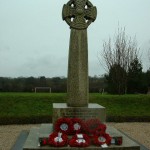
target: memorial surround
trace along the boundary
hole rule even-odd
[[[23,150],[53,150],[57,149],[66,150],[74,150],[78,149],[85,150],[83,149],[94,150],[104,149],[99,146],[91,145],[85,148],[84,147],[80,148],[72,147],[68,146],[60,147],[61,148],[50,146],[39,146],[39,139],[49,138],[49,135],[53,133],[55,123],[61,118],[77,118],[81,119],[85,121],[91,119],[95,119],[99,120],[103,123],[107,122],[106,121],[106,108],[98,104],[93,103],[89,103],[89,95],[88,88],[89,90],[88,72],[88,48],[87,29],[91,23],[95,21],[97,14],[97,10],[95,6],[88,0],[71,0],[63,6],[62,17],[66,22],[69,26],[71,30],[70,39],[69,53],[68,66],[68,71],[67,94],[67,103],[53,103],[53,111],[52,124],[41,124],[40,128],[35,127],[31,129],[25,142],[23,146]],[[107,127],[106,131],[112,138],[116,138],[121,137],[123,141],[122,145],[111,145],[105,148],[107,150],[140,150],[140,146],[122,133],[114,128],[110,127]]]

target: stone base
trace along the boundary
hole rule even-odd
[[[66,103],[53,103],[53,116],[52,120],[53,124],[55,123],[57,119],[64,117],[74,118],[77,117],[75,118],[80,118],[84,120],[95,118],[100,119],[101,122],[105,122],[106,120],[106,112],[105,107],[102,106],[98,104],[92,103],[88,104],[88,107],[68,107]]]
[[[23,147],[23,150],[59,150],[57,149],[66,150],[78,150],[76,149],[85,150],[99,150],[103,149],[108,150],[140,150],[140,146],[135,142],[119,131],[112,127],[108,126],[106,132],[110,134],[110,136],[115,137],[123,136],[123,144],[120,146],[112,145],[106,148],[103,148],[92,145],[86,148],[75,148],[67,146],[68,147],[62,147],[60,148],[47,146],[39,147],[38,144],[38,139],[43,137],[48,138],[50,133],[54,132],[53,131],[53,127],[52,124],[42,124],[40,128],[35,128],[37,127],[31,128],[31,129],[26,141]]]

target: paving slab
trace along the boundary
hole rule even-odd
[[[38,145],[39,132],[39,128],[38,127],[35,127],[31,128],[31,129],[28,136],[26,141],[23,147],[23,150],[35,150],[39,148]]]
[[[110,134],[112,136],[122,136],[123,138],[123,144],[120,146],[112,145],[106,148],[99,147],[92,145],[86,148],[79,148],[73,147],[73,148],[69,146],[65,147],[57,148],[59,147],[53,147],[47,146],[39,147],[38,144],[38,139],[43,129],[43,133],[47,131],[52,132],[49,130],[52,130],[52,124],[41,124],[43,125],[39,128],[32,128],[25,143],[23,147],[23,150],[59,150],[57,149],[64,150],[80,150],[103,150],[101,149],[110,150],[140,150],[140,145],[136,143],[136,142],[132,140],[127,136],[121,132],[116,129],[112,127],[108,126],[106,132]],[[45,135],[48,136],[48,135],[49,134]]]
[[[53,125],[51,124],[41,124],[41,127],[39,129],[39,138],[48,138],[51,132],[52,134],[53,131]]]
[[[27,130],[23,130],[18,137],[16,142],[11,149],[12,150],[22,150],[23,148],[23,146],[29,134],[29,131]]]
[[[12,150],[23,150],[23,147],[29,133],[29,131],[22,131],[19,136],[17,140],[16,141],[16,142],[11,149]],[[150,150],[148,148],[143,145],[142,145],[130,137],[128,138],[130,138],[134,141],[140,145],[140,150]],[[119,132],[121,132],[127,136],[129,135],[127,135],[121,131]]]

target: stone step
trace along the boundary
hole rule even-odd
[[[51,124],[41,124],[41,127],[39,129],[39,138],[48,138],[51,132],[52,134],[53,131],[53,125]]]
[[[103,149],[108,150],[140,150],[140,146],[134,141],[132,140],[124,134],[116,129],[112,127],[108,126],[106,132],[110,134],[112,136],[122,136],[123,138],[123,144],[120,146],[112,145],[106,148],[103,148],[92,145],[86,148],[78,148],[74,147],[74,148],[69,146],[65,147],[59,147],[61,148],[47,146],[39,147],[38,144],[38,139],[40,136],[44,136],[44,134],[47,138],[49,135],[53,130],[53,125],[51,124],[42,124],[40,128],[31,128],[29,135],[24,145],[24,146],[23,150],[59,150],[57,149],[64,150],[79,150],[77,149],[84,150],[99,150]]]
[[[39,149],[38,145],[39,131],[39,127],[33,127],[32,129],[31,127],[29,134],[25,143],[23,147],[23,150],[34,150]]]

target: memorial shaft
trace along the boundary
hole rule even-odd
[[[88,53],[87,34],[87,30],[81,30],[71,29],[70,42],[69,54],[68,71],[68,78],[67,89],[68,97],[67,102],[68,106],[76,107],[83,106],[87,106],[88,104],[88,91],[89,87],[88,78]]]
[[[88,26],[96,19],[96,13],[97,15],[96,7],[93,6],[92,3],[87,0],[71,0],[66,4],[64,5],[62,14],[63,18],[71,28],[70,41],[69,53],[68,70],[67,92],[68,97],[67,98],[67,105],[71,107],[86,107],[88,106],[89,94],[88,89],[89,91],[88,71],[88,49],[87,30]]]

